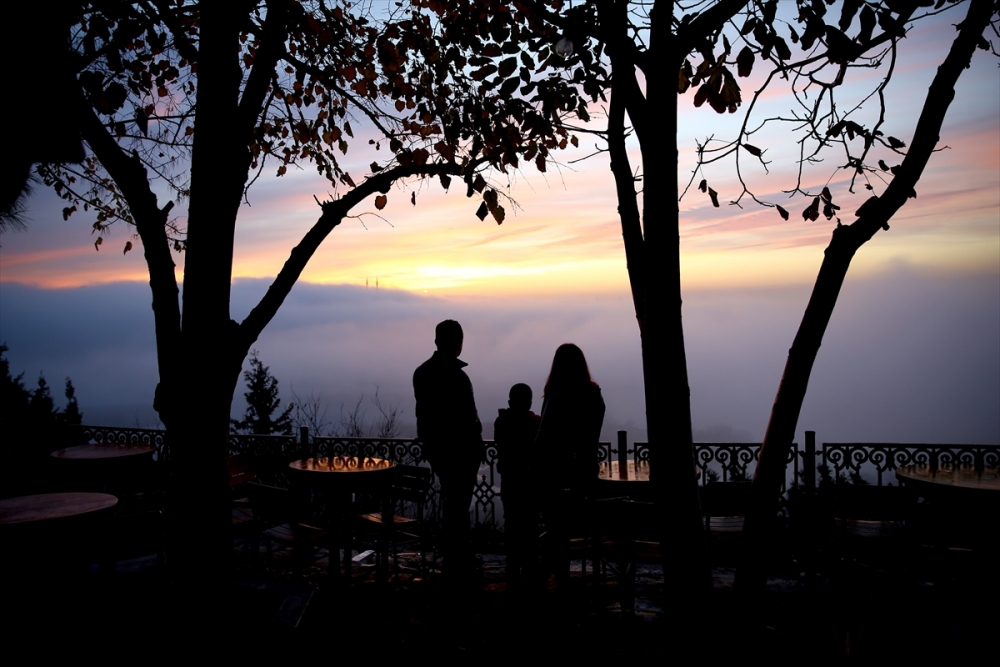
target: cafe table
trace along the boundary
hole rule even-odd
[[[959,546],[995,550],[1000,544],[1000,534],[996,529],[1000,516],[1000,474],[997,467],[976,468],[972,466],[943,465],[935,467],[924,465],[908,465],[896,469],[895,473],[898,481],[926,499],[930,513],[930,525],[937,539],[950,546]]]
[[[148,490],[153,464],[155,448],[149,445],[133,443],[90,443],[52,451],[50,458],[57,462],[62,476],[76,488],[84,487],[106,492],[110,491],[122,496],[130,496]]]
[[[153,446],[139,444],[91,443],[52,451],[50,455],[54,459],[71,461],[89,461],[115,459],[119,459],[127,457],[147,457],[151,460],[155,450]]]
[[[950,489],[963,492],[979,492],[996,494],[1000,493],[1000,474],[997,467],[988,467],[978,470],[972,466],[940,466],[936,468],[925,465],[908,465],[896,469],[895,473],[898,480],[905,484],[925,490],[937,490],[946,492]]]
[[[51,493],[23,496],[0,500],[0,525],[9,526],[21,524],[36,523],[82,515],[111,508],[119,502],[116,496],[104,493],[74,492],[63,493]]]
[[[382,496],[383,514],[388,510],[388,492],[391,483],[394,464],[389,460],[375,457],[341,456],[326,457],[312,457],[291,462],[288,467],[293,475],[293,483],[298,482],[318,491],[325,493],[333,506],[328,509],[331,513],[333,544],[330,559],[331,574],[338,575],[337,557],[339,548],[343,548],[343,565],[345,573],[349,575],[352,567],[352,533],[350,527],[350,512],[352,495],[361,492],[377,493]]]

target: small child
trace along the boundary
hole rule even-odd
[[[537,558],[538,517],[531,475],[534,456],[534,443],[541,418],[530,410],[532,402],[532,390],[527,384],[519,383],[512,386],[509,393],[509,408],[500,410],[494,425],[494,438],[497,448],[497,469],[501,476],[501,498],[503,506],[507,547],[506,570],[508,579],[512,581],[530,577],[536,568]]]

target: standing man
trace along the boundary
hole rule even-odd
[[[471,383],[463,368],[468,364],[458,359],[463,347],[464,332],[456,320],[445,320],[437,325],[435,343],[437,348],[432,357],[417,368],[413,376],[418,436],[424,447],[424,456],[440,479],[444,527],[443,552],[446,572],[451,578],[464,573],[471,564],[469,512],[479,466],[485,455],[481,424],[476,407]]]

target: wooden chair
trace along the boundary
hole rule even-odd
[[[292,492],[287,489],[265,485],[255,481],[245,483],[253,516],[262,526],[261,536],[265,541],[268,559],[272,560],[274,542],[283,545],[300,564],[305,562],[303,553],[309,550],[314,550],[325,544],[328,533],[325,529],[310,524],[302,519],[299,506]]]
[[[916,507],[916,494],[906,487],[887,486],[847,485],[837,493],[833,506],[834,522],[836,526],[836,551],[842,565],[850,567],[857,566],[879,569],[897,568],[903,563],[909,535],[906,530],[906,526]]]
[[[247,484],[257,479],[257,475],[250,463],[243,456],[230,456],[227,460],[227,464],[231,494],[231,518],[234,540],[246,541],[251,551],[255,556],[259,553],[260,543],[261,523],[255,519],[248,495]]]
[[[425,510],[431,488],[433,476],[430,468],[399,464],[393,468],[393,476],[389,492],[390,512],[369,512],[358,515],[362,525],[359,531],[359,540],[365,543],[367,536],[374,535],[375,550],[381,566],[387,565],[391,555],[394,571],[399,572],[398,551],[401,545],[417,543],[420,549],[420,571],[426,571],[426,557],[431,536],[431,527],[425,520]]]

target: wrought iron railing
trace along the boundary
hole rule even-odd
[[[787,499],[788,491],[801,487],[806,493],[816,488],[818,467],[826,466],[825,473],[836,479],[860,480],[879,485],[895,483],[895,468],[911,464],[924,464],[933,467],[948,464],[994,467],[1000,464],[1000,445],[865,443],[824,443],[817,446],[814,432],[807,431],[805,446],[793,445],[790,451],[783,498]],[[427,466],[420,440],[400,438],[387,439],[311,436],[305,428],[298,435],[260,435],[230,434],[230,453],[248,458],[258,469],[258,475],[270,484],[287,485],[287,462],[307,456],[372,456],[389,459],[395,463]],[[701,470],[699,483],[738,481],[752,479],[761,447],[760,443],[695,443],[695,462]],[[489,531],[502,528],[502,507],[498,506],[502,479],[496,469],[497,449],[493,441],[486,441],[486,459],[479,471],[470,512],[477,525]],[[164,430],[115,427],[81,426],[83,439],[88,442],[149,444],[156,449],[155,460],[166,465],[169,461],[168,441]],[[632,459],[648,463],[650,453],[648,443],[636,442],[629,448],[625,431],[619,431],[616,443],[604,442],[598,446],[597,459],[601,462]],[[439,484],[436,477],[426,511],[430,517],[440,517]]]

